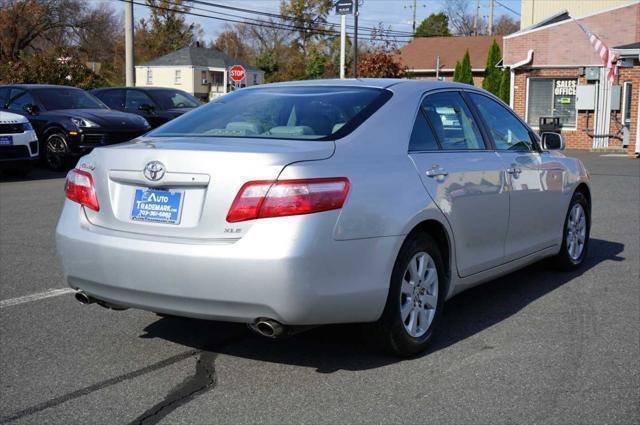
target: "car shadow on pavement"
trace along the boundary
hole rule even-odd
[[[321,326],[280,340],[272,340],[253,334],[244,325],[173,317],[164,317],[145,328],[141,338],[159,338],[202,351],[263,361],[315,368],[320,373],[331,373],[341,370],[357,371],[381,367],[402,360],[382,353],[367,343],[367,328],[361,324]],[[540,262],[508,275],[466,291],[447,302],[437,337],[423,356],[444,349],[508,318],[539,298],[573,280],[604,261],[625,261],[619,255],[624,249],[624,244],[592,238],[589,254],[583,266],[574,272],[557,272],[546,262]]]

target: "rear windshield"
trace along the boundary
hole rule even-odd
[[[46,110],[84,109],[108,109],[104,104],[92,95],[80,89],[72,88],[45,88],[32,91],[33,95],[42,103]]]
[[[151,137],[157,136],[164,137],[178,136],[237,137],[324,140],[332,140],[348,134],[365,120],[391,97],[391,92],[382,89],[353,87],[266,87],[264,88],[242,89],[221,97],[216,100],[166,124],[147,135]]]

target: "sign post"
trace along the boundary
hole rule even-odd
[[[354,0],[338,0],[336,3],[336,13],[341,15],[340,48],[340,78],[343,79],[345,78],[345,62],[346,40],[346,15],[353,13],[353,8]]]

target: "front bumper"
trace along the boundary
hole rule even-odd
[[[147,132],[150,129],[142,129],[122,131],[113,131],[100,128],[95,129],[91,128],[76,132],[76,134],[67,134],[68,143],[71,154],[76,155],[83,155],[89,153],[93,148],[126,142],[131,140]]]
[[[30,130],[22,133],[12,133],[7,135],[12,137],[13,141],[12,145],[0,145],[0,162],[28,161],[37,159],[39,154],[39,149],[38,140],[36,134],[33,130]]]
[[[339,212],[335,211],[304,216],[260,220],[242,239],[204,242],[170,240],[104,229],[90,224],[80,206],[67,200],[56,230],[57,248],[68,284],[97,298],[118,305],[181,316],[249,323],[258,318],[271,318],[290,325],[302,325],[376,321],[385,305],[391,271],[402,237],[390,237],[343,241],[333,241],[332,232]]]

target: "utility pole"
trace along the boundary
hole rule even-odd
[[[133,29],[133,0],[128,0],[125,4],[125,51],[126,86],[135,86],[134,59],[134,44],[133,40],[134,36]]]
[[[489,14],[488,31],[489,35],[493,35],[493,20],[494,4],[493,0],[489,0]]]
[[[346,43],[346,15],[342,13],[341,18],[341,27],[340,50],[340,79],[345,79],[345,65]]]
[[[417,0],[413,0],[413,19],[412,24],[413,34],[415,34],[416,30],[416,16],[417,4]]]
[[[479,0],[476,0],[476,9],[474,19],[474,35],[478,36],[478,23],[480,7],[480,3]]]
[[[358,28],[359,6],[359,0],[355,0],[354,21],[354,36],[353,49],[354,53],[353,64],[353,74],[354,78],[357,78],[358,54]]]

